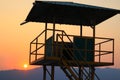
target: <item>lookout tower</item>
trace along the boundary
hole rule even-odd
[[[32,8],[25,21],[23,24],[29,22],[41,22],[45,24],[45,28],[30,44],[30,48],[29,61],[31,65],[42,65],[43,67],[43,80],[46,80],[46,74],[48,73],[51,79],[52,80],[54,80],[55,65],[56,66],[60,67],[62,71],[66,74],[66,77],[68,77],[68,80],[100,80],[96,73],[95,72],[95,67],[105,66],[109,66],[114,65],[114,39],[110,38],[96,37],[96,29],[95,31],[96,25],[97,25],[106,20],[119,13],[120,13],[120,10],[106,8],[76,3],[70,2],[65,2],[45,1],[35,1]],[[79,32],[78,31],[79,35],[74,35],[68,34],[63,28],[62,30],[56,29],[56,24],[73,25],[74,28],[74,25],[78,26]],[[90,27],[88,28],[92,30],[92,35],[90,36],[84,36],[83,32],[85,27]],[[49,24],[53,24],[52,28],[48,28]],[[47,66],[51,66],[51,70],[47,70]],[[105,59],[109,57],[109,60]],[[71,33],[73,32],[75,31],[71,31]],[[90,32],[85,32],[88,33]]]

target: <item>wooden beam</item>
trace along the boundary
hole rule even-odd
[[[54,80],[54,65],[52,65],[51,68],[51,80]]]
[[[46,80],[46,65],[43,65],[43,80]]]

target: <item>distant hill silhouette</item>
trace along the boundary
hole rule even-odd
[[[120,69],[107,68],[101,69],[102,68],[97,68],[96,71],[97,75],[99,76],[101,80],[120,80]]]
[[[36,69],[26,70],[12,70],[0,71],[0,80],[42,80],[42,75],[43,77],[42,70],[43,72],[42,68],[34,68]],[[96,72],[100,78],[102,80],[120,80],[120,69],[105,68],[104,69],[98,68],[97,67]],[[55,80],[68,80],[65,75],[60,69],[60,68],[57,67],[55,70],[56,71],[55,74]],[[46,80],[51,80],[49,78],[50,78],[47,74],[47,78],[49,79]],[[49,68],[48,68],[49,70],[51,69]]]
[[[38,68],[30,70],[27,71],[26,69],[26,71],[22,70],[10,70],[4,71],[0,71],[0,80],[41,80],[42,78],[41,77],[42,73],[40,71],[42,70]]]

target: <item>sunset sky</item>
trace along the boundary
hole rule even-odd
[[[43,23],[29,23],[22,26],[20,26],[20,22],[21,23],[24,21],[33,5],[34,0],[1,0],[0,5],[0,70],[17,69],[23,69],[23,65],[26,64],[28,64],[29,48],[29,44],[44,28]],[[120,14],[119,14],[102,23],[98,25],[97,24],[97,28],[96,32],[97,32],[96,36],[105,37],[115,38],[115,65],[112,67],[116,68],[120,68]],[[75,0],[74,1],[75,2],[92,5],[106,7],[110,8],[119,9],[120,11],[120,0]],[[35,66],[28,66],[29,68],[33,68]],[[62,1],[72,1],[74,0],[64,0]]]

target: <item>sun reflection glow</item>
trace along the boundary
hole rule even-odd
[[[25,65],[23,66],[25,69],[29,67],[28,66],[27,64],[23,64]]]

